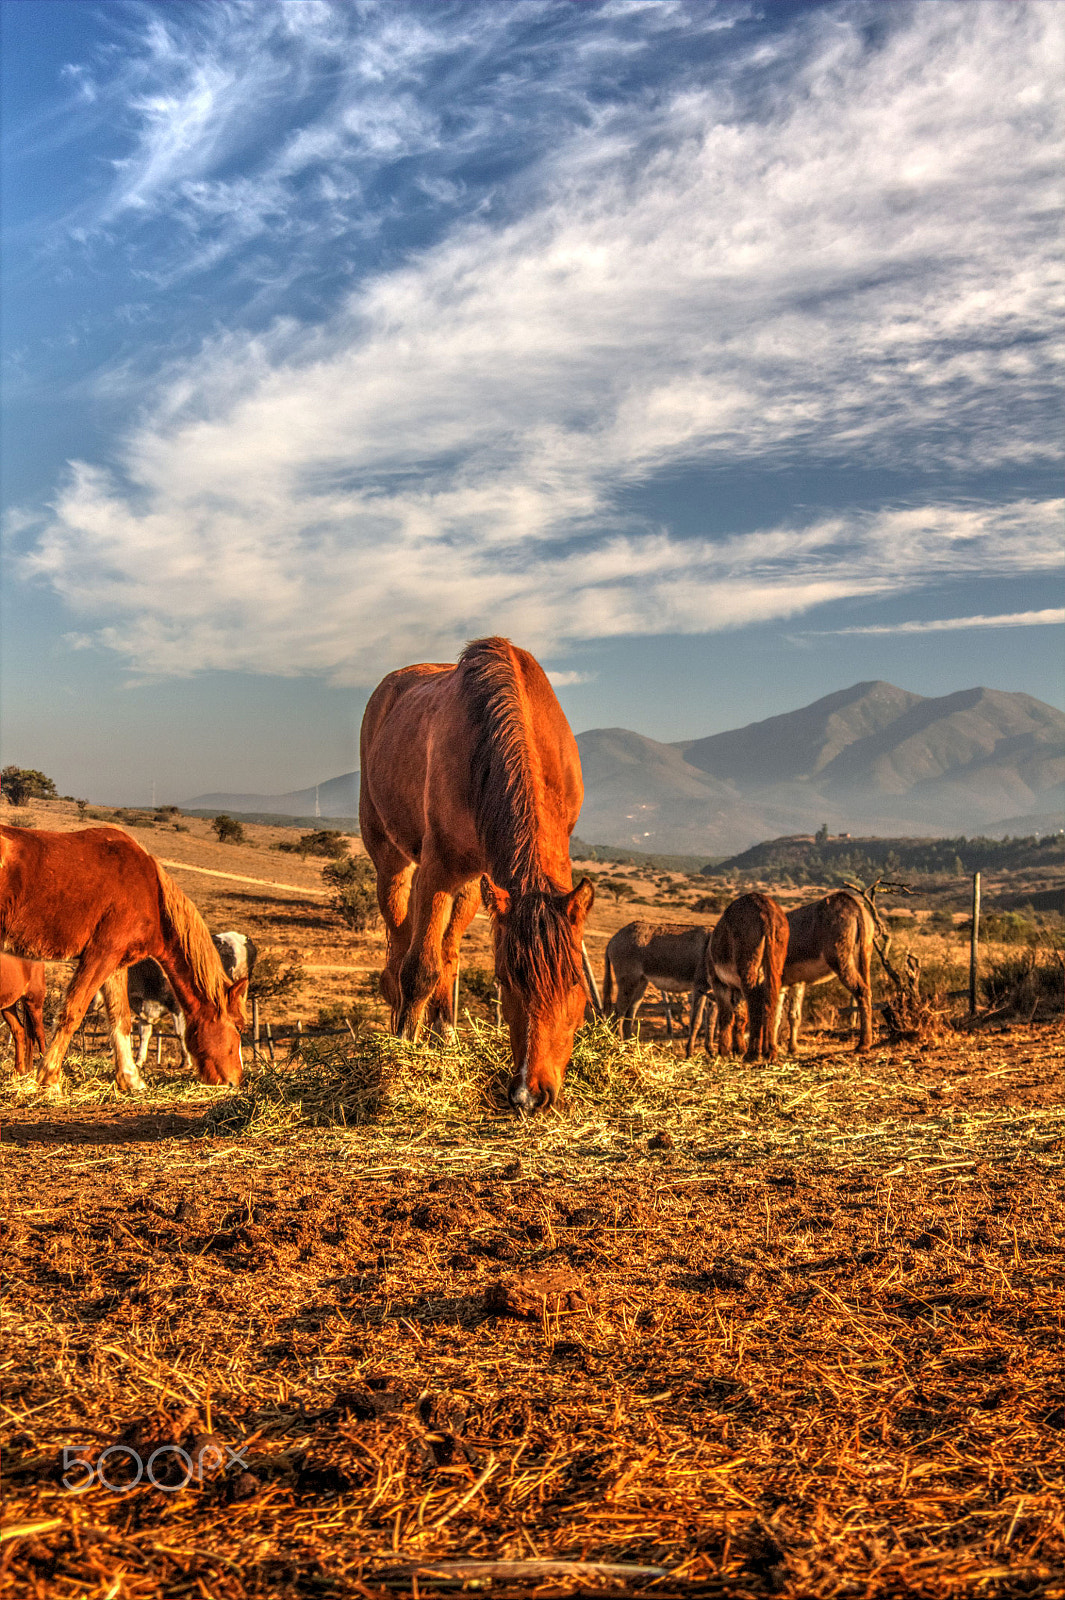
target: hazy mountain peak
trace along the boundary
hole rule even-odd
[[[922,697],[875,679],[826,696],[808,706],[700,740],[679,742],[678,746],[688,763],[716,777],[747,785],[772,784],[810,778],[826,767],[854,741],[877,733],[922,702]]]

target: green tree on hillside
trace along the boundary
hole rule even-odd
[[[220,842],[244,843],[245,839],[243,824],[227,814],[220,814],[213,819],[212,827]]]
[[[31,799],[55,798],[57,794],[55,782],[36,769],[23,769],[14,765],[9,765],[0,771],[0,789],[11,804],[16,807]]]

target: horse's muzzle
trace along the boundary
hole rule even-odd
[[[531,1114],[539,1110],[553,1106],[555,1097],[550,1089],[546,1089],[539,1095],[535,1094],[522,1080],[515,1080],[511,1085],[508,1096],[509,1101],[514,1110],[523,1114]]]

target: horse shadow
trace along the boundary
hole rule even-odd
[[[182,1111],[170,1109],[154,1112],[118,1111],[102,1119],[98,1108],[81,1115],[67,1113],[60,1117],[42,1117],[12,1120],[9,1112],[0,1131],[0,1145],[21,1148],[39,1145],[50,1146],[74,1145],[97,1146],[155,1143],[201,1138],[208,1130],[207,1113],[201,1109]]]

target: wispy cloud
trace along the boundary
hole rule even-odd
[[[857,626],[830,630],[834,634],[878,635],[885,634],[916,634],[982,628],[1010,628],[1065,624],[1065,608],[1050,609],[995,615],[978,615],[952,618],[902,622],[886,625]]]
[[[368,682],[384,668],[497,627],[543,649],[590,637],[708,630],[801,615],[836,598],[903,592],[944,573],[1009,574],[1047,569],[1060,558],[1051,504],[917,504],[777,526],[732,539],[686,538],[623,511],[618,493],[686,463],[784,465],[798,460],[921,468],[1018,466],[1055,457],[1055,207],[1062,12],[1055,4],[879,8],[875,42],[852,9],[813,8],[754,60],[730,56],[709,88],[697,75],[595,100],[593,66],[610,78],[664,33],[727,23],[740,9],[686,6],[359,8],[306,4],[155,11],[128,103],[139,133],[101,212],[111,227],[150,212],[182,222],[206,260],[265,230],[277,249],[332,214],[340,240],[379,225],[386,202],[369,196],[382,163],[451,144],[462,151],[419,173],[447,206],[509,122],[541,130],[536,158],[464,204],[435,240],[376,270],[313,326],[292,317],[211,338],[193,359],[160,371],[150,405],[109,468],[76,462],[30,546],[26,569],[56,589],[98,642],[143,674],[217,668],[326,673],[343,682]],[[434,72],[473,50],[483,65],[461,125],[449,126]],[[308,112],[253,159],[246,151],[265,104],[305,93]],[[564,14],[568,49],[534,33]],[[189,55],[181,29],[190,13],[205,31]]]

